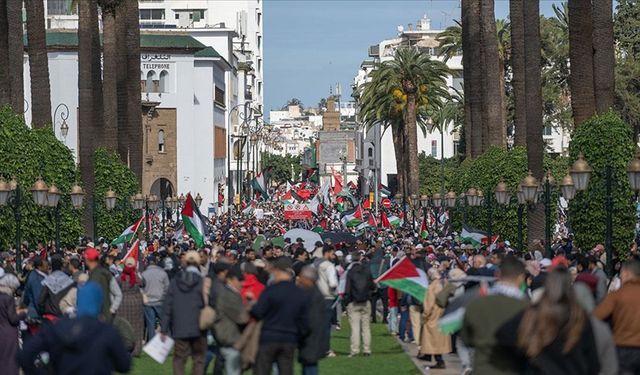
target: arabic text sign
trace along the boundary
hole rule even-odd
[[[286,204],[284,207],[284,218],[287,220],[303,220],[312,218],[312,213],[307,204],[295,203],[293,204]]]

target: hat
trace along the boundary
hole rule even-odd
[[[421,244],[419,244],[414,247],[417,249],[423,249],[423,245]]]
[[[92,247],[88,247],[84,252],[84,256],[85,260],[94,261],[99,259],[100,255],[99,251]]]
[[[188,263],[199,263],[200,261],[200,256],[198,252],[194,250],[190,250],[192,251],[187,251],[185,255],[185,259],[187,262]]]
[[[335,253],[335,254],[337,257],[341,257],[345,255],[344,254],[341,250],[337,250]]]
[[[552,261],[550,259],[546,258],[545,258],[540,261],[540,265],[542,268],[546,268],[551,266],[552,265]]]
[[[127,257],[125,261],[125,266],[131,267],[135,266],[136,262],[136,259],[132,257]]]

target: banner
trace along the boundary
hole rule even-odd
[[[284,204],[284,219],[289,220],[303,220],[310,219],[314,216],[308,204],[298,203],[293,203],[291,204]]]

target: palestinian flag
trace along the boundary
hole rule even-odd
[[[391,225],[387,216],[385,212],[383,211],[382,210],[380,220],[383,228],[390,228],[391,226]]]
[[[267,191],[264,173],[261,172],[256,175],[252,181],[252,188],[253,188],[255,192],[260,193],[260,198],[261,196],[264,200],[268,200],[269,196]]]
[[[379,184],[379,193],[384,196],[389,197],[391,196],[391,193],[389,189],[385,185],[381,184]]]
[[[188,193],[185,201],[185,205],[181,213],[185,228],[198,247],[204,247],[204,240],[206,233],[206,229],[205,218],[201,214],[190,193]]]
[[[353,227],[358,225],[362,223],[363,222],[363,218],[362,211],[360,206],[358,206],[353,210],[349,211],[349,212],[344,214],[341,220],[343,224],[347,226],[348,227]]]
[[[461,330],[463,325],[464,317],[466,310],[463,306],[453,311],[444,315],[438,320],[437,324],[440,331],[446,335],[450,335],[455,333]]]
[[[406,255],[392,267],[375,280],[377,283],[388,286],[408,294],[412,296],[420,301],[424,301],[425,296],[428,286],[428,281],[426,273],[422,270],[417,268]]]
[[[244,215],[251,215],[254,211],[257,205],[255,201],[253,200],[240,212]]]
[[[481,244],[488,242],[488,234],[483,231],[464,226],[462,231],[460,237],[461,242],[473,245],[476,248],[480,247]]]
[[[115,239],[111,242],[111,245],[115,245],[122,244],[128,242],[130,242],[134,237],[137,232],[139,227],[144,220],[145,216],[143,216],[135,223],[125,229],[120,236]]]
[[[280,199],[281,203],[285,204],[289,204],[293,203],[293,197],[291,192],[290,190],[288,191],[280,197]]]
[[[122,259],[126,261],[126,259],[131,258],[135,259],[136,263],[136,268],[139,263],[139,252],[140,254],[139,240],[136,240],[131,247],[127,252]]]
[[[422,221],[420,231],[420,237],[424,239],[426,239],[428,236],[429,235],[427,226],[426,221],[424,216],[422,219]]]
[[[396,227],[400,226],[402,224],[402,220],[397,216],[393,215],[394,216],[389,216],[388,219],[390,225]]]
[[[378,224],[377,220],[376,219],[374,214],[372,213],[370,213],[369,217],[367,222],[369,226],[376,228],[377,228]]]
[[[333,190],[334,194],[336,194],[340,193],[343,189],[343,180],[341,175],[335,172],[332,167],[332,174],[334,181],[334,185]]]

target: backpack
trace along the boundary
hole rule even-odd
[[[362,303],[366,302],[370,300],[371,285],[370,280],[371,276],[367,268],[361,265],[354,267],[348,271],[348,277],[350,281],[350,292],[351,302]]]

